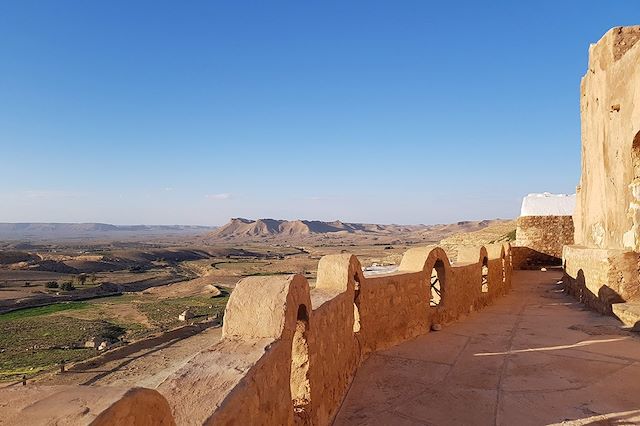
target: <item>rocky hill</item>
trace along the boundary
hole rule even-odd
[[[438,245],[444,249],[451,259],[457,259],[458,247],[463,246],[476,246],[515,241],[516,220],[508,220],[506,221],[495,221],[485,227],[467,232],[454,233],[440,241]]]
[[[232,218],[227,224],[215,230],[209,234],[210,239],[221,241],[251,241],[276,240],[301,241],[341,239],[346,242],[365,240],[384,242],[392,242],[396,240],[422,242],[437,242],[444,238],[460,232],[471,232],[483,229],[492,224],[505,222],[499,219],[476,221],[464,221],[451,224],[423,225],[413,225],[349,223],[340,221],[293,220],[261,219],[254,220],[242,218]]]
[[[286,236],[291,237],[318,234],[341,233],[339,234],[360,233],[364,234],[368,233],[388,235],[394,233],[423,229],[424,225],[409,226],[348,223],[337,221],[327,222],[319,221],[297,220],[292,221],[271,219],[263,219],[253,220],[241,218],[232,218],[229,223],[213,231],[210,235],[215,238],[273,237],[278,236]]]

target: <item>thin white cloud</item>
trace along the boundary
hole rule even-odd
[[[84,194],[76,192],[57,190],[28,190],[21,193],[22,197],[29,199],[51,199],[70,198],[74,198],[83,197]]]
[[[205,198],[213,200],[228,200],[232,198],[233,197],[232,194],[228,193],[220,193],[216,194],[211,194],[205,195]]]

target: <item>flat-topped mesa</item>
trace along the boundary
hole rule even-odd
[[[390,347],[429,332],[485,306],[509,290],[511,283],[511,246],[506,244],[461,249],[461,262],[452,265],[444,251],[438,247],[413,248],[406,252],[397,272],[366,276],[357,257],[348,253],[323,256],[319,261],[316,285],[312,289],[303,275],[249,277],[240,281],[231,295],[225,311],[222,340],[190,360],[155,390],[71,386],[64,388],[33,386],[18,386],[0,389],[0,400],[29,400],[27,405],[13,407],[11,413],[12,424],[28,424],[36,410],[40,418],[60,423],[149,425],[154,424],[217,424],[303,424],[326,425],[333,421],[359,366],[372,352]],[[88,405],[77,394],[89,395],[94,403]],[[63,401],[66,408],[62,411],[56,401]]]
[[[565,246],[563,256],[567,274],[567,289],[588,305],[604,313],[611,313],[613,304],[625,301],[631,302],[640,301],[640,284],[637,271],[640,260],[640,26],[613,28],[589,49],[589,67],[581,83],[582,170],[577,193],[577,204],[574,216],[575,228],[575,245]]]
[[[242,218],[232,218],[228,223],[207,234],[212,241],[234,241],[239,242],[262,241],[275,241],[298,245],[302,242],[313,244],[310,241],[320,241],[324,242],[328,239],[344,239],[350,242],[362,241],[369,239],[378,243],[388,243],[393,244],[398,241],[434,241],[459,232],[466,232],[475,231],[508,221],[499,219],[489,220],[459,222],[455,224],[414,225],[356,223],[343,222],[339,220],[329,222],[314,220],[298,220],[264,219],[251,220]]]

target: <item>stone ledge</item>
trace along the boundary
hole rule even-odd
[[[640,302],[628,302],[626,303],[617,303],[612,305],[613,314],[626,326],[632,328],[632,331],[640,331]]]

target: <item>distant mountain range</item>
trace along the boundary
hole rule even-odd
[[[411,243],[436,243],[443,239],[459,233],[474,232],[495,224],[508,222],[502,219],[474,221],[463,221],[451,224],[422,225],[372,224],[343,222],[338,220],[329,222],[313,220],[292,220],[232,218],[228,223],[220,227],[179,225],[116,225],[101,223],[0,223],[0,241],[13,242],[61,241],[66,240],[137,240],[141,238],[170,236],[196,238],[211,242],[241,243],[255,241],[270,241],[286,243],[335,244],[367,243],[372,244]]]
[[[258,237],[281,236],[302,236],[314,234],[339,233],[367,233],[388,234],[421,229],[422,225],[411,226],[350,223],[338,221],[327,222],[319,221],[297,220],[292,221],[271,219],[263,219],[253,220],[241,218],[232,218],[230,222],[212,232],[211,236],[219,238],[238,237]]]
[[[112,237],[130,237],[140,235],[158,236],[163,235],[194,234],[203,234],[216,228],[214,227],[182,225],[116,225],[100,223],[0,223],[0,239],[9,240],[20,240],[31,239],[35,240],[48,239],[66,239]]]
[[[244,241],[269,239],[282,240],[308,240],[325,239],[334,237],[345,239],[361,238],[386,241],[397,238],[420,241],[435,241],[458,232],[469,232],[479,230],[502,220],[463,221],[452,224],[424,225],[400,225],[392,224],[388,225],[356,223],[349,223],[340,221],[322,222],[324,221],[260,219],[254,220],[242,218],[232,218],[227,224],[218,228],[208,235],[214,240],[233,241]]]

